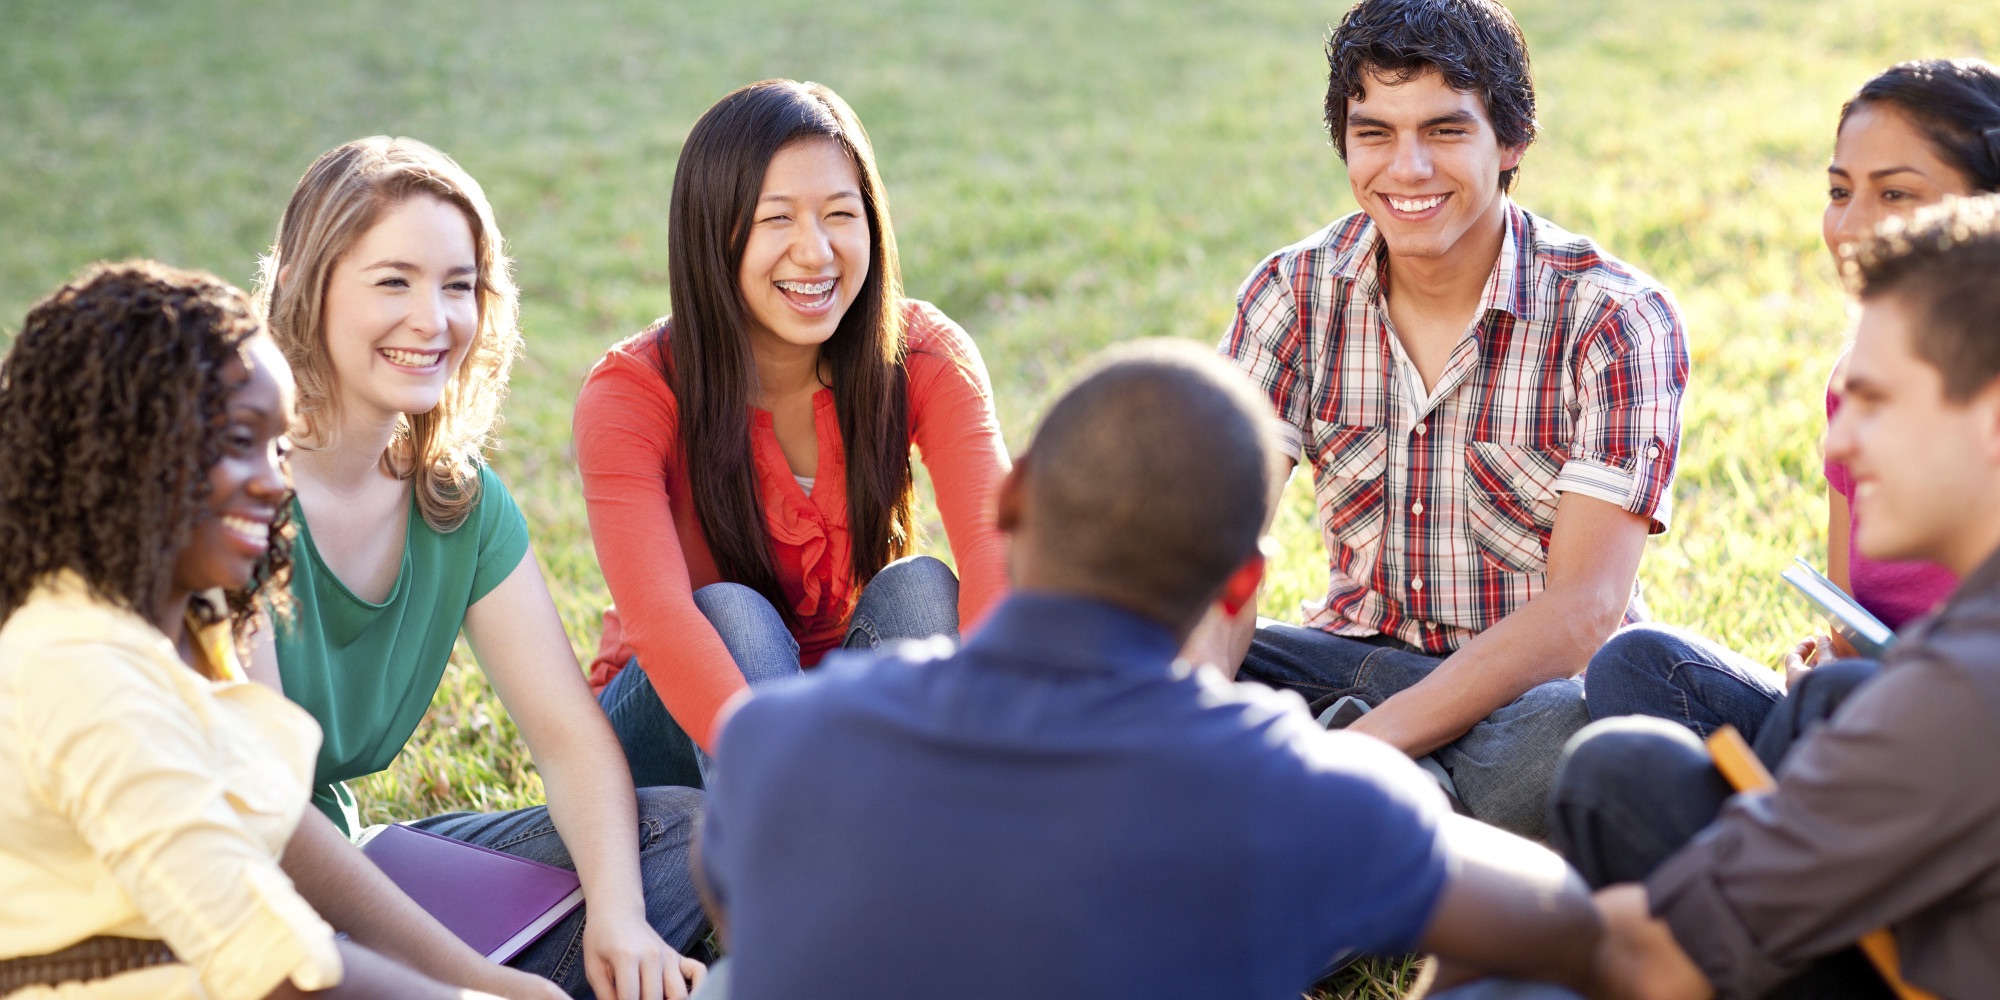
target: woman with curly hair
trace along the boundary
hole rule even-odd
[[[253,671],[314,714],[327,734],[317,764],[315,801],[342,833],[354,831],[355,804],[343,781],[387,768],[423,718],[461,630],[523,736],[548,789],[549,805],[497,814],[456,813],[413,823],[431,832],[578,871],[587,904],[512,961],[577,995],[681,997],[702,966],[675,952],[695,939],[703,922],[686,861],[701,797],[681,788],[634,791],[612,730],[590,696],[531,548],[525,519],[483,456],[519,345],[516,290],[490,206],[476,181],[448,156],[414,139],[375,137],[350,142],[322,155],[305,173],[287,207],[258,282],[273,333],[299,377],[302,427],[293,464],[299,537],[291,620],[253,648]]]
[[[278,856],[312,851],[295,832],[306,806],[318,730],[307,713],[242,677],[236,650],[253,628],[259,596],[281,596],[291,558],[284,455],[293,394],[291,373],[243,293],[208,275],[139,262],[96,267],[34,306],[0,372],[0,703],[0,959],[0,992],[12,997],[465,996],[334,936],[309,888],[289,881]],[[377,937],[366,921],[349,929],[357,942]]]
[[[834,648],[957,633],[991,608],[1005,589],[1005,549],[991,510],[1008,462],[983,362],[967,333],[930,303],[904,297],[887,197],[868,136],[850,106],[823,85],[769,79],[731,92],[700,118],[683,146],[672,187],[668,265],[673,315],[612,348],[589,374],[573,424],[593,539],[618,615],[591,673],[640,784],[701,784],[721,707],[746,687],[800,672]],[[927,466],[962,582],[938,559],[912,555],[912,446]]]

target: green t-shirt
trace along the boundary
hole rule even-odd
[[[375,605],[354,596],[322,562],[301,508],[294,502],[291,512],[299,527],[292,572],[293,617],[276,631],[276,650],[285,695],[311,713],[324,732],[316,765],[313,802],[350,836],[358,826],[354,798],[343,782],[387,768],[425,716],[469,607],[501,583],[517,566],[530,545],[525,520],[500,479],[489,468],[481,468],[479,506],[457,530],[439,534],[410,503],[404,555],[395,585],[384,602]]]

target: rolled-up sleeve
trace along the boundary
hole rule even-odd
[[[118,651],[103,645],[80,645],[55,652],[32,678],[15,671],[15,697],[30,700],[39,710],[23,720],[25,760],[36,780],[29,786],[50,811],[65,818],[146,921],[196,974],[209,994],[223,1000],[263,997],[286,980],[304,991],[324,989],[340,982],[343,970],[331,929],[298,894],[268,845],[246,826],[238,810],[267,810],[293,824],[305,801],[274,793],[268,803],[257,801],[259,790],[229,787],[211,763],[209,741],[192,711],[139,685],[114,661]],[[62,691],[35,695],[19,686],[60,683]]]
[[[1671,488],[1679,446],[1682,402],[1690,370],[1682,319],[1668,294],[1653,290],[1632,297],[1589,324],[1579,343],[1575,428],[1570,452],[1554,486],[1557,491],[1587,495],[1651,519],[1650,533],[1664,533],[1671,520]]]
[[[1219,353],[1246,373],[1270,399],[1281,422],[1280,433],[1289,458],[1299,459],[1310,430],[1311,386],[1308,356],[1307,332],[1301,329],[1297,306],[1284,272],[1285,255],[1281,252],[1266,259],[1248,277],[1239,290],[1234,318],[1218,346]]]
[[[1777,790],[1735,797],[1700,837],[1667,860],[1646,882],[1653,908],[1723,998],[1758,997],[1820,957],[1852,944],[1873,929],[1905,921],[1969,885],[1992,859],[1965,846],[2000,819],[2000,795],[1979,760],[2000,760],[2000,734],[1992,727],[1992,705],[1971,680],[1957,670],[1916,660],[1891,666],[1799,745],[1787,760]]]

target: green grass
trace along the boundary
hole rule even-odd
[[[1318,39],[1341,8],[1274,0],[1161,4],[1126,0],[877,0],[869,5],[616,2],[565,8],[516,0],[472,7],[417,0],[316,4],[12,1],[0,56],[0,342],[35,299],[93,259],[148,255],[248,282],[294,181],[317,153],[354,136],[383,132],[420,136],[453,154],[484,183],[518,259],[528,342],[495,461],[524,507],[574,646],[587,656],[606,597],[589,542],[569,442],[569,410],[582,375],[605,346],[666,311],[665,222],[673,160],[693,118],[729,88],[769,75],[816,79],[841,91],[869,125],[892,196],[909,292],[936,302],[974,333],[994,378],[1008,439],[1018,445],[1074,363],[1104,344],[1144,334],[1212,341],[1228,321],[1236,285],[1261,256],[1352,209],[1343,174],[1318,125],[1324,70]],[[1768,660],[1812,622],[1774,580],[1792,554],[1823,554],[1824,488],[1819,475],[1820,391],[1845,319],[1817,229],[1825,162],[1839,100],[1883,64],[1917,55],[2000,55],[2000,19],[1958,0],[1814,0],[1518,3],[1538,71],[1544,133],[1524,165],[1518,200],[1657,276],[1677,293],[1689,324],[1694,365],[1673,532],[1653,541],[1641,573],[1653,612]],[[427,725],[392,770],[357,789],[372,819],[529,803],[543,795],[514,730],[473,667],[449,672]],[[1323,585],[1324,558],[1303,477],[1287,492],[1268,607],[1287,613]],[[1340,978],[1332,996],[1394,997],[1409,970],[1382,964]]]

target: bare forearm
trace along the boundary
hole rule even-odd
[[[1446,883],[1421,945],[1445,963],[1439,974],[1440,984],[1446,986],[1493,973],[1562,983],[1581,992],[1590,990],[1602,926],[1584,881],[1553,852],[1530,841],[1463,817],[1447,817],[1439,829],[1441,847],[1456,859],[1455,870]]]
[[[1386,700],[1349,728],[1381,739],[1412,755],[1426,754],[1462,736],[1475,725],[1540,683],[1577,675],[1618,624],[1619,610],[1606,611],[1609,601],[1545,592],[1459,649],[1420,682]]]
[[[559,745],[542,749],[534,755],[544,780],[550,816],[573,860],[589,906],[594,914],[620,913],[643,921],[645,913],[638,859],[636,795],[624,762],[623,753],[603,716],[590,706],[592,716],[567,729]]]
[[[414,1000],[485,1000],[493,995],[440,983],[372,952],[351,941],[335,943],[340,952],[344,971],[341,983],[327,990],[308,993],[299,990],[287,981],[267,995],[267,1000],[367,1000],[389,996]]]
[[[420,907],[351,844],[318,811],[309,807],[280,863],[301,894],[324,918],[359,944],[438,979],[459,984],[482,984],[495,968]]]
[[[1829,507],[1827,527],[1828,577],[1842,590],[1851,593],[1850,566],[1850,542],[1851,520],[1850,510],[1846,497],[1829,487]]]

